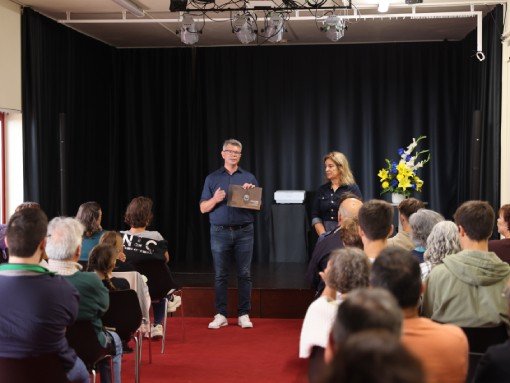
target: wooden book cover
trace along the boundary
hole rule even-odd
[[[233,207],[251,209],[256,210],[260,210],[261,206],[262,188],[258,187],[253,188],[249,189],[243,189],[241,185],[230,185],[228,190],[227,205]]]

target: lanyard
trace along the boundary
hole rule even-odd
[[[5,264],[1,264],[0,267],[0,271],[15,270],[19,270],[30,271],[43,274],[54,274],[47,269],[39,265],[31,264],[13,264],[7,263]]]

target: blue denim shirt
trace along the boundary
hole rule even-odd
[[[231,176],[224,166],[208,175],[205,180],[204,186],[200,200],[200,202],[208,200],[212,198],[215,192],[219,187],[227,193],[230,185],[242,185],[245,183],[250,183],[258,186],[258,182],[253,174],[239,167]],[[227,197],[222,202],[218,203],[215,207],[209,214],[210,223],[214,225],[240,225],[254,222],[254,211],[249,209],[236,208],[227,206]]]
[[[320,186],[315,196],[312,206],[311,217],[312,215],[312,226],[319,222],[330,221],[337,221],[339,202],[344,193],[352,193],[362,198],[361,192],[357,184],[343,185],[339,187],[336,191],[332,190],[331,182],[329,182]]]

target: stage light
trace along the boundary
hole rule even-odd
[[[268,17],[266,20],[266,27],[264,31],[264,35],[269,41],[274,42],[279,42],[282,40],[284,29],[284,15],[281,13],[273,12],[268,15]]]
[[[389,8],[389,0],[379,0],[378,11],[378,12],[383,13],[387,12]]]
[[[145,14],[144,10],[141,7],[129,0],[112,0],[120,6],[128,11],[132,14],[138,17],[143,17]]]
[[[192,45],[199,41],[199,32],[197,31],[195,22],[191,14],[185,13],[183,16],[180,32],[181,43],[182,42],[187,45]]]
[[[330,40],[335,42],[342,38],[346,29],[345,20],[341,19],[336,15],[329,15],[324,22],[324,25],[322,29],[326,34],[326,35]]]
[[[169,10],[172,12],[182,12],[186,11],[187,5],[187,0],[171,0],[170,3]]]
[[[239,40],[243,44],[248,44],[256,40],[257,27],[256,22],[252,16],[248,13],[238,13],[234,18],[232,26],[234,32]]]

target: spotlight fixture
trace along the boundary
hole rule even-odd
[[[387,12],[389,8],[389,0],[379,0],[378,11],[378,12],[383,13]]]
[[[274,42],[279,42],[282,40],[284,29],[284,14],[276,12],[270,12],[266,20],[266,27],[264,31],[264,35],[269,41]]]
[[[326,19],[322,28],[326,35],[330,40],[335,42],[341,39],[344,35],[346,27],[345,20],[341,19],[336,15],[329,15]]]
[[[199,32],[197,31],[195,22],[193,18],[189,13],[185,13],[183,16],[182,22],[180,30],[180,34],[181,42],[187,45],[192,45],[199,41]]]
[[[130,0],[113,0],[113,2],[117,3],[117,4],[131,13],[137,17],[143,17],[145,14],[144,10],[138,5]]]
[[[248,44],[255,41],[256,37],[257,29],[257,25],[255,20],[251,14],[247,13],[238,13],[234,18],[232,26],[233,30],[239,40],[243,44]]]
[[[170,0],[170,4],[169,9],[171,12],[182,12],[186,11],[187,5],[187,0]]]

